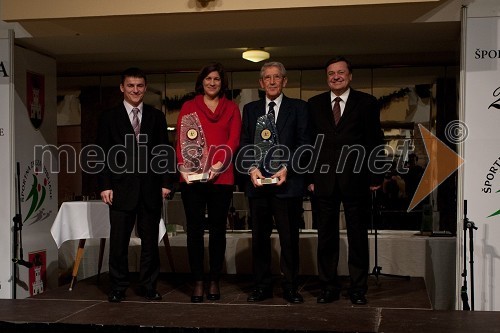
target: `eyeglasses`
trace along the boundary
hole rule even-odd
[[[268,82],[272,81],[270,80],[278,81],[282,80],[284,77],[280,75],[267,75],[263,77],[263,81]]]

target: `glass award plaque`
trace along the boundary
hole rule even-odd
[[[274,184],[278,182],[278,178],[271,178],[271,176],[279,170],[280,166],[279,161],[273,161],[272,154],[268,154],[273,147],[278,144],[278,135],[276,126],[274,120],[267,115],[263,115],[257,119],[254,141],[256,148],[256,154],[255,158],[261,172],[265,179],[257,179],[258,183],[263,184]]]
[[[180,133],[179,137],[181,152],[183,160],[183,165],[179,167],[181,171],[189,173],[188,178],[189,182],[207,181],[209,177],[207,161],[208,155],[208,150],[205,139],[203,130],[197,114],[193,112],[189,114],[184,115],[181,120]]]

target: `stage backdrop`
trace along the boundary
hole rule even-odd
[[[11,253],[12,249],[11,242],[12,237],[11,228],[13,224],[12,219],[15,209],[13,198],[13,178],[14,174],[11,167],[12,155],[12,118],[11,105],[13,105],[11,92],[13,89],[13,72],[11,56],[13,33],[6,30],[0,30],[0,157],[0,169],[2,173],[2,186],[0,186],[0,268],[0,298],[11,298],[12,288],[10,283],[12,270]]]
[[[58,210],[57,185],[57,173],[53,172],[48,159],[34,156],[34,145],[57,144],[57,138],[56,63],[54,59],[16,46],[14,54],[15,92],[14,102],[15,118],[14,163],[20,162],[21,200],[23,227],[22,234],[23,238],[24,260],[29,261],[34,265],[29,269],[19,265],[19,282],[17,286],[17,299],[44,292],[48,288],[57,287],[58,269],[58,257],[56,245],[51,236],[50,229]]]
[[[475,310],[500,310],[500,16],[500,4],[496,1],[475,1],[466,10],[465,87],[465,122],[468,129],[468,137],[464,144],[465,159],[464,176],[464,197],[468,204],[468,216],[478,228],[474,233],[474,280]],[[461,270],[458,274],[463,271],[463,250],[458,248]],[[469,267],[469,256],[467,256],[468,279],[470,284],[471,271]],[[472,293],[471,286],[469,285],[469,298]],[[459,286],[464,282],[459,276]],[[469,240],[467,235],[467,248],[469,248]]]

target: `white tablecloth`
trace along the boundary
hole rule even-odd
[[[109,207],[101,201],[76,201],[74,202],[64,202],[61,206],[51,228],[51,234],[58,248],[67,240],[72,240],[98,238],[109,238],[110,227],[109,216]],[[166,232],[166,227],[162,218],[160,222],[159,243],[162,239]]]

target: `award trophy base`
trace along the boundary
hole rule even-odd
[[[257,179],[257,182],[262,185],[272,184],[276,184],[278,182],[278,178],[266,178],[262,179]]]
[[[197,174],[192,174],[188,175],[188,181],[190,182],[194,182],[207,181],[209,177],[209,174],[207,173],[201,173]]]

